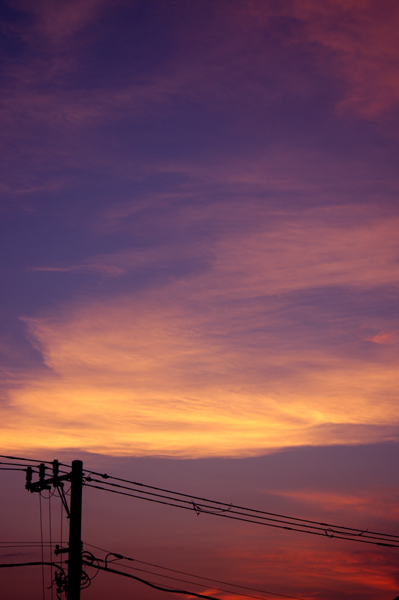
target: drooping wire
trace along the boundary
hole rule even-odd
[[[65,496],[65,494],[63,486],[58,486],[57,489],[61,502],[65,510],[68,519],[70,517],[70,513],[69,509]]]
[[[0,467],[0,470],[5,471],[23,471],[27,470],[25,468],[7,467]],[[1,462],[0,464],[2,464]]]
[[[0,465],[5,465],[9,467],[13,467],[12,466],[21,468],[21,470],[25,470],[27,467],[32,468],[32,473],[37,473],[38,471],[33,467],[28,464],[20,464],[27,461],[32,463],[33,462],[39,464],[43,463],[52,465],[54,461],[48,461],[36,460],[27,458],[9,457],[4,455],[0,455],[0,458],[7,458],[11,460],[17,460],[22,462],[8,462],[0,461]],[[67,469],[60,468],[59,471],[61,475],[68,473],[71,467],[63,463],[58,463],[59,467],[66,467]]]
[[[40,493],[42,497],[44,500],[48,500],[53,496],[55,495],[56,491],[56,489],[51,490],[42,490],[41,489]],[[47,496],[43,494],[46,491],[48,492],[48,494]]]
[[[207,600],[218,600],[214,597],[203,594],[200,594],[196,592],[169,587],[159,585],[131,574],[116,570],[111,568],[107,566],[105,567],[97,565],[97,569],[116,574],[126,577],[131,578],[144,584],[154,589],[166,592],[172,593],[192,596],[200,598],[204,598]],[[300,598],[291,596],[285,596],[286,598],[290,598],[294,600],[301,600]],[[83,560],[83,564],[90,566],[92,566],[90,562]],[[230,593],[235,593],[233,592],[227,592]]]
[[[395,547],[399,541],[399,535],[382,533],[336,525],[258,510],[199,497],[117,477],[86,469],[85,472],[102,478],[101,485],[119,487],[135,493],[157,496],[163,499],[162,504],[169,504],[165,500],[171,500],[173,506],[187,508],[177,504],[177,502],[189,504],[191,509],[195,510],[198,515],[202,513],[212,514],[260,524],[256,519],[269,521],[269,526],[275,526],[272,522],[280,523],[280,527],[296,531],[307,532],[297,527],[306,528],[318,531],[319,535],[349,540],[352,536],[354,541]],[[105,481],[103,479],[110,479],[143,488],[139,490]],[[5,458],[9,460],[14,460],[34,462],[40,462],[33,459],[1,455],[0,458]],[[156,501],[130,493],[126,495],[151,501]],[[226,512],[234,513],[236,516],[221,514]],[[179,497],[179,498],[167,497],[164,493]],[[60,466],[71,467],[64,463],[59,463]],[[50,461],[40,461],[50,464]],[[154,490],[154,492],[149,492],[145,490]],[[209,505],[202,505],[203,501]],[[6,465],[15,463],[2,463]],[[59,472],[65,472],[61,468]],[[161,494],[153,493],[161,491]],[[186,498],[186,502],[180,498]],[[363,538],[355,540],[356,537]],[[364,538],[371,540],[367,542]],[[90,480],[90,476],[85,479]]]
[[[399,535],[381,533],[342,526],[333,525],[326,523],[278,514],[221,502],[136,482],[85,469],[85,473],[89,473],[101,477],[102,482],[86,476],[86,485],[96,488],[149,501],[195,511],[197,515],[204,513],[267,526],[326,537],[390,547],[399,547]],[[142,489],[133,489],[124,485],[108,482],[103,479],[110,479],[139,487]],[[36,462],[32,459],[27,459],[9,456],[0,455],[1,457],[13,460]],[[94,485],[90,485],[89,481],[106,485],[107,489]],[[112,490],[107,487],[111,486],[127,490],[127,492]],[[70,468],[63,463],[58,463],[63,466]]]
[[[383,542],[376,539],[364,539],[371,537],[367,535],[360,537],[365,532],[361,532],[357,537],[349,537],[345,532],[341,532],[326,528],[320,527],[315,530],[303,529],[304,525],[292,523],[288,525],[274,523],[263,520],[257,520],[256,517],[235,511],[221,513],[217,513],[211,510],[195,505],[187,501],[182,501],[186,504],[177,504],[175,499],[160,495],[156,498],[150,498],[113,489],[103,487],[86,482],[86,486],[105,491],[130,497],[141,499],[152,502],[192,511],[197,511],[200,507],[200,512],[203,513],[244,522],[297,532],[320,536],[339,539],[361,543],[390,547],[399,547],[399,541],[393,540],[389,544],[385,537]],[[167,499],[173,501],[168,503]],[[165,498],[164,501],[158,498]]]
[[[43,545],[44,548],[45,546],[45,548],[49,546],[48,542],[43,541],[43,544],[39,541],[40,542],[0,542],[0,548],[39,548]]]
[[[128,565],[124,565],[123,564],[124,568],[128,568],[133,570],[163,578],[188,584],[202,587],[206,587],[204,583],[195,582],[182,578],[155,572],[147,569],[143,569],[135,567]],[[231,590],[225,589],[212,585],[212,588],[220,592],[230,593],[247,598],[251,598],[257,600],[264,600],[264,598],[260,596],[255,596],[250,594],[246,594]],[[282,594],[270,592],[265,591],[265,594],[287,598],[295,598],[293,597]]]
[[[187,595],[201,598],[205,598],[207,600],[218,600],[215,598],[210,596],[189,591],[185,590],[170,588],[161,586],[138,577],[130,574],[107,567],[97,565],[97,569],[120,575],[126,577],[131,578],[157,590],[179,594]],[[82,563],[91,566],[93,565],[87,560],[83,560]]]
[[[56,568],[60,570],[60,566],[56,563],[54,562],[48,563],[50,562],[32,561],[34,562],[18,563],[14,563],[0,564],[0,568],[11,568],[15,567],[36,566],[47,566],[51,565]]]
[[[66,575],[64,569],[58,564],[54,562],[34,561],[33,562],[17,563],[0,564],[0,568],[9,568],[35,566],[42,566],[42,570],[46,566],[54,567],[57,569],[55,579],[55,583],[57,583],[57,599],[62,600],[58,592],[60,587],[59,584],[63,584],[66,580]],[[44,595],[44,589],[43,592]]]
[[[193,505],[197,506],[200,512],[204,512],[202,509],[202,504],[195,505],[195,501],[203,502],[220,507],[218,510],[222,512],[236,512],[236,510],[254,514],[256,518],[261,519],[280,522],[281,519],[287,521],[285,524],[305,527],[322,530],[324,534],[331,529],[339,529],[342,533],[349,532],[345,535],[373,535],[389,539],[399,540],[399,535],[380,533],[326,523],[264,511],[204,498],[136,482],[112,476],[105,474],[101,474],[86,470],[86,472],[94,474],[102,477],[103,481],[91,480],[105,485],[117,487],[138,493],[165,498],[177,502]],[[142,489],[139,490],[105,481],[103,479],[111,479],[143,488],[154,490],[153,492],[148,492]],[[164,495],[165,493],[184,498],[183,500]],[[212,506],[206,506],[209,508],[216,510]],[[90,477],[86,479],[90,481]],[[162,492],[160,494],[154,492]]]
[[[3,458],[11,460],[25,461],[30,462],[41,463],[52,464],[52,461],[47,461],[35,459],[26,458],[16,457],[14,456],[0,455],[0,458]],[[62,465],[65,466],[69,466],[67,465]]]
[[[135,559],[131,559],[139,563],[161,569],[167,570],[168,572],[172,572],[181,574],[203,580],[212,583],[216,583],[229,586],[251,591],[288,598],[294,598],[290,596],[260,589],[247,586],[244,586],[210,578],[207,578],[200,576],[164,567],[154,564],[142,561]],[[238,592],[234,592],[240,595],[251,597],[255,596],[249,596],[246,594],[239,594]],[[219,590],[222,591],[228,591],[226,590]],[[202,585],[201,583],[196,585]]]
[[[82,553],[82,559],[88,561],[93,568],[97,568],[98,564],[99,566],[100,559],[98,559],[90,552],[86,550],[85,549]],[[86,572],[85,574],[87,578],[90,583],[87,585],[90,585],[92,580],[97,576],[99,571],[98,572],[98,568],[95,574],[91,577],[90,578]]]
[[[147,569],[141,569],[141,568],[128,565],[119,565],[126,568],[145,573],[166,579],[167,579],[201,587],[206,587],[204,583],[192,581],[178,577],[155,572]],[[259,596],[255,596],[251,594],[245,594],[240,592],[229,590],[214,586],[213,583],[218,581],[208,578],[199,577],[195,575],[187,574],[189,576],[196,578],[196,577],[212,583],[212,588],[218,591],[236,595],[257,600],[264,600],[264,598]],[[284,598],[297,598],[292,596],[264,590],[257,590],[264,594],[276,596]],[[224,582],[225,585],[251,590],[252,589],[245,586],[241,586]],[[182,573],[182,572],[155,565],[158,568],[173,572]],[[117,560],[135,560],[125,557]],[[112,561],[105,561],[105,567]],[[142,563],[142,561],[133,561],[136,562]],[[143,564],[149,564],[148,562]]]
[[[179,574],[203,580],[204,581],[212,583],[216,583],[250,591],[287,598],[293,598],[296,600],[300,600],[295,597],[277,593],[257,588],[250,587],[228,582],[205,577],[165,567],[152,563],[150,563],[129,557],[123,556],[119,554],[109,552],[109,551],[94,545],[84,542],[84,545],[101,551],[109,555],[113,555],[119,558],[114,560],[122,560],[134,562],[145,565],[150,566],[170,572]],[[230,591],[217,588],[213,588],[228,593],[233,593],[247,597],[254,598],[260,598],[255,596]],[[204,586],[204,584],[189,581],[176,578],[173,578],[179,581],[196,585],[200,585]],[[143,570],[143,572],[147,572],[162,577],[169,577],[161,574]],[[140,569],[126,565],[123,565],[124,568],[130,568],[140,571],[142,570]]]
[[[44,554],[43,533],[42,508],[41,495],[42,494],[39,494],[39,502],[40,522],[41,544],[41,561],[42,583],[42,596],[43,600],[45,600],[45,594],[44,573]]]

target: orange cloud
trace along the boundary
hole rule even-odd
[[[331,211],[308,214],[300,227],[299,222],[282,221],[276,229],[227,235],[213,246],[214,259],[206,269],[184,280],[171,280],[158,289],[149,289],[107,300],[71,304],[50,315],[26,319],[33,344],[42,353],[47,372],[29,377],[20,387],[9,391],[10,404],[2,419],[3,443],[10,448],[51,447],[79,447],[94,451],[121,454],[159,454],[187,456],[230,456],[259,454],[275,448],[307,444],[354,443],[396,438],[395,427],[399,419],[397,399],[397,354],[376,362],[337,352],[294,321],[287,325],[288,295],[317,288],[342,287],[364,290],[397,282],[399,271],[396,259],[398,223],[391,219],[340,227]],[[133,269],[140,261],[129,251],[121,260],[121,269]],[[141,256],[141,265],[156,259],[152,253]],[[116,256],[97,260],[116,266]],[[159,248],[159,261],[168,256],[164,248]]]

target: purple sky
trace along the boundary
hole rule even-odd
[[[85,465],[154,484],[277,512],[398,534],[399,203],[398,198],[399,6],[387,0],[238,0],[202,1],[8,0],[0,8],[2,26],[1,163],[1,238],[2,248],[0,432],[4,453],[50,460],[83,458]],[[87,535],[93,544],[138,557],[179,569],[309,599],[357,598],[391,600],[399,593],[396,550],[365,548],[330,540],[297,539],[294,534],[259,531],[236,524],[216,528],[211,517],[175,514],[111,497],[108,504],[87,489]],[[37,538],[34,528],[26,534],[17,514],[28,514],[37,527],[37,498],[24,492],[22,475],[3,473],[2,510],[11,511],[0,540]],[[15,573],[3,572],[10,600],[26,597],[26,581],[13,593]],[[85,598],[107,598],[107,574],[102,574],[103,588],[94,581]],[[129,537],[123,527],[134,511],[140,511],[138,530]],[[93,516],[115,524],[98,534]],[[136,584],[124,583],[123,594],[138,593]],[[239,596],[218,594],[220,600],[239,600]],[[37,597],[42,599],[38,572]]]

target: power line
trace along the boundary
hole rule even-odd
[[[30,542],[26,543],[10,542],[0,542],[0,549],[11,548],[30,548],[41,547],[41,542]],[[46,547],[50,546],[50,542],[43,542],[43,546],[47,546]],[[56,544],[55,543],[54,541],[52,545]]]
[[[142,569],[128,565],[124,565],[125,568],[129,568],[137,571],[153,575],[159,577],[169,579],[183,583],[205,587],[203,583],[194,582],[184,579],[172,576],[154,572],[146,569]],[[247,598],[252,598],[258,600],[264,600],[263,597],[246,594],[234,591],[233,593]],[[212,586],[215,590],[223,592],[232,593],[232,590],[223,589]],[[292,597],[283,595],[283,597],[291,598]],[[266,594],[269,592],[265,592]]]
[[[258,592],[263,594],[276,596],[296,600],[302,600],[297,597],[287,595],[260,589],[223,581],[213,579],[169,568],[124,556],[118,555],[122,557],[117,560],[123,560],[135,562],[161,569],[171,572],[188,576],[212,583],[218,583],[236,588]],[[145,570],[127,565],[122,565],[126,568],[130,568],[142,572],[157,576],[204,587],[204,584],[185,580],[176,577],[172,577],[163,574]],[[23,547],[34,548],[43,546],[40,542],[0,542],[0,547],[16,547],[21,548]],[[47,566],[45,565],[60,567],[59,563],[53,563],[43,561],[37,562],[6,564],[2,565],[4,568],[8,566]],[[266,600],[260,597],[215,587],[216,590],[228,593],[234,593],[241,596],[251,598],[258,600]],[[114,555],[114,553],[110,553],[106,550],[97,546],[85,542],[85,546],[91,547],[106,553]],[[43,542],[44,546],[50,547],[50,544]],[[6,543],[8,546],[1,546]],[[91,562],[90,566],[94,566]]]
[[[203,513],[225,518],[235,520],[276,528],[326,537],[339,539],[356,542],[389,547],[399,547],[399,541],[393,538],[392,543],[388,543],[385,537],[381,538],[384,541],[378,541],[380,537],[374,538],[361,529],[355,538],[353,534],[347,534],[344,532],[340,532],[338,527],[332,528],[316,527],[314,531],[307,529],[301,529],[306,525],[292,523],[285,525],[259,520],[261,517],[256,518],[237,511],[223,512],[216,513],[200,505],[189,506],[182,504],[177,504],[176,501],[172,502],[153,498],[149,498],[142,496],[86,483],[86,486],[105,491],[130,497],[141,499],[152,502],[171,506],[177,508],[197,512],[197,514]],[[159,498],[172,499],[166,496],[158,495]],[[192,504],[186,500],[186,504]],[[380,534],[386,536],[390,534]],[[391,536],[395,538],[399,536]]]
[[[91,471],[86,470],[84,471],[102,477],[102,479],[111,479],[132,485],[141,487],[164,493],[189,499],[187,501],[169,497],[168,499],[183,503],[188,503],[192,505],[192,500],[197,500],[201,502],[205,502],[216,506],[220,506],[222,511],[231,511],[231,509],[239,509],[237,510],[256,514],[258,518],[263,519],[272,520],[275,516],[278,520],[283,519],[288,521],[287,524],[293,523],[295,525],[301,524],[301,526],[306,527],[314,525],[325,532],[327,528],[338,530],[342,532],[347,531],[349,535],[364,535],[364,534],[377,536],[390,539],[399,540],[399,535],[374,532],[360,529],[326,523],[264,511],[209,499],[174,491],[116,477]],[[99,483],[133,491],[140,493],[157,496],[157,494],[143,490],[135,490],[129,487],[123,486],[106,481],[91,480]],[[86,479],[90,481],[91,477]],[[160,497],[166,497],[161,494]],[[202,507],[199,503],[197,506]]]
[[[200,594],[191,591],[171,588],[160,586],[154,583],[133,575],[107,567],[103,567],[99,565],[95,565],[95,568],[108,572],[131,578],[144,584],[152,588],[162,591],[172,593],[194,596],[194,597],[203,598],[207,600],[217,600],[216,598],[204,594]],[[90,561],[82,560],[83,564],[93,567],[94,566]]]
[[[51,461],[45,461],[40,463],[32,460],[32,462],[37,462],[38,464],[36,469],[30,465],[21,464],[20,462],[17,463],[0,461],[0,465],[7,465],[8,467],[12,466],[17,467],[22,471],[26,471],[26,469],[31,469],[31,472],[36,474],[40,472],[40,464],[48,464],[53,465],[54,461],[50,462]],[[71,468],[67,465],[63,465],[63,463],[57,463],[68,468],[69,470],[62,469],[58,469],[60,473],[68,473]],[[31,459],[27,458],[22,458],[20,460],[22,461]],[[51,467],[46,467],[47,470]]]
[[[399,535],[380,533],[329,524],[240,506],[152,486],[90,471],[82,472],[82,461],[72,462],[72,472],[62,476],[58,473],[65,472],[58,461],[42,461],[38,466],[39,480],[32,483],[32,473],[38,472],[28,465],[20,464],[24,461],[37,462],[36,460],[0,455],[10,461],[14,459],[20,463],[0,462],[5,467],[1,470],[26,471],[26,489],[32,492],[39,492],[42,561],[2,564],[1,568],[42,565],[43,597],[44,595],[44,565],[58,569],[50,586],[57,583],[57,594],[68,589],[68,597],[78,598],[82,587],[89,585],[92,578],[82,571],[82,564],[95,569],[109,572],[133,579],[157,590],[212,600],[217,600],[207,595],[167,586],[161,586],[151,581],[108,567],[106,556],[104,567],[98,564],[99,559],[95,558],[90,552],[81,552],[80,520],[78,528],[76,519],[76,533],[74,540],[78,552],[72,556],[72,524],[70,528],[70,541],[68,549],[57,549],[56,553],[68,552],[68,578],[59,564],[51,561],[45,562],[43,558],[44,543],[42,525],[41,496],[42,490],[51,490],[51,484],[57,489],[62,501],[61,492],[64,481],[68,480],[77,484],[72,490],[71,508],[73,503],[73,495],[81,494],[83,480],[88,487],[192,511],[199,515],[203,513],[265,526],[322,536],[333,537],[344,540],[390,547],[399,547]],[[300,598],[264,591],[201,577],[175,570],[176,573],[229,586],[287,598]],[[136,567],[124,565],[122,566],[155,576],[204,587],[203,583],[198,583]],[[265,600],[257,596],[212,587],[217,591],[236,594],[257,600]],[[46,464],[52,464],[53,476],[46,479]],[[51,509],[49,505],[50,554],[52,544],[51,521]],[[136,561],[153,567],[170,571],[174,570],[141,561]],[[114,553],[116,560],[135,560]],[[77,557],[76,568],[72,569],[72,559]],[[102,480],[94,479],[91,475],[100,476]],[[29,544],[29,548],[38,547]],[[15,546],[22,548],[22,543]],[[109,479],[113,481],[103,481]]]
[[[25,567],[28,566],[52,566],[63,571],[63,570],[58,563],[53,562],[33,561],[35,562],[16,563],[0,564],[0,568]]]
[[[24,471],[27,469],[22,468],[10,467],[0,467],[0,470],[5,471]]]
[[[25,461],[39,463],[52,464],[53,461],[47,461],[35,459],[26,458],[16,457],[14,456],[0,455],[0,458],[3,458],[11,460]],[[67,465],[62,465],[65,466],[69,466]]]
[[[84,542],[83,544],[91,547],[113,556],[118,557],[114,560],[122,560],[134,562],[145,565],[194,578],[200,579],[212,583],[217,583],[245,590],[253,591],[265,594],[298,600],[302,600],[299,598],[269,591],[228,582],[213,579],[178,570],[165,567],[156,564],[143,561],[134,558],[123,556],[117,553],[113,553],[99,547]],[[196,585],[200,585],[204,587],[204,584],[189,581],[171,577],[159,573],[155,573],[151,571],[145,571],[141,569],[126,565],[122,565],[126,568],[129,568],[148,573],[161,577],[170,578],[186,583],[190,583]],[[264,598],[260,598],[256,596],[234,592],[230,590],[225,590],[218,588],[213,588],[221,591],[231,593],[251,598],[256,598],[259,600],[264,600]]]
[[[188,504],[190,510],[210,514],[249,521],[258,524],[265,524],[258,521],[267,521],[268,525],[291,530],[307,532],[297,528],[310,529],[314,535],[317,531],[321,536],[334,537],[341,539],[352,539],[364,543],[371,543],[396,547],[399,542],[399,535],[382,533],[326,523],[259,510],[200,497],[125,479],[94,471],[85,469],[85,473],[102,477],[102,482],[86,476],[86,482],[91,481],[105,485],[123,489],[136,494],[120,494],[156,502],[156,500],[145,497],[141,494],[149,495],[163,499],[158,503],[171,505],[181,508],[188,508],[183,504]],[[106,478],[142,488],[138,490],[118,484],[106,481]],[[0,457],[22,461],[26,460],[36,462],[31,459],[0,455]],[[87,483],[88,487],[99,487]],[[58,463],[68,468],[70,467],[62,463]],[[222,513],[231,512],[230,516]],[[237,515],[236,517],[231,517],[231,513]],[[164,496],[169,493],[173,496]],[[357,536],[363,539],[356,540]],[[171,503],[165,502],[170,499]]]
[[[90,585],[90,579],[82,570],[81,533],[81,495],[83,480],[82,475],[82,462],[78,460],[72,462],[71,471],[63,474],[59,467],[60,463],[56,460],[52,461],[51,467],[47,466],[49,461],[41,462],[36,469],[22,463],[25,459],[1,455],[9,460],[18,460],[22,462],[14,463],[20,468],[26,467],[26,478],[25,489],[31,492],[38,492],[40,513],[41,551],[41,561],[34,564],[41,564],[42,570],[42,595],[44,600],[45,596],[44,577],[44,565],[48,564],[51,568],[51,579],[50,583],[51,595],[53,599],[53,583],[57,585],[57,598],[60,593],[66,591],[69,600],[79,600],[81,588]],[[70,510],[65,506],[70,522],[70,532],[68,548],[56,549],[56,554],[68,552],[68,576],[62,571],[56,571],[54,582],[52,577],[54,564],[51,560],[52,540],[52,526],[50,497],[58,491],[62,502],[66,505],[65,495],[63,489],[64,481],[69,481],[71,485],[71,493]],[[44,561],[43,519],[41,502],[43,490],[49,490],[49,495],[45,499],[49,500],[49,529],[50,541],[48,547],[50,551],[50,562]],[[32,475],[37,473],[38,468],[38,480],[33,482]],[[46,470],[52,468],[52,474],[49,478]],[[31,459],[26,459],[30,462],[36,462]],[[51,493],[51,485],[55,489]],[[22,562],[17,564],[23,566]]]
[[[85,469],[86,486],[157,503],[195,511],[198,515],[202,513],[276,528],[351,541],[389,547],[399,547],[399,535],[382,533],[326,523],[259,510],[200,497],[125,479]],[[15,460],[36,462],[31,459],[0,455],[0,457]],[[101,481],[95,479],[89,475],[101,476]],[[108,478],[122,483],[105,482]],[[139,490],[122,484],[123,483],[139,487]],[[110,486],[119,490],[110,489]],[[92,484],[100,483],[100,486]]]
[[[123,564],[124,568],[129,568],[141,572],[153,575],[159,577],[190,584],[202,587],[205,587],[204,583],[194,582],[189,580],[176,577],[159,573],[145,569],[142,569],[128,565],[124,565]],[[212,588],[219,592],[232,593],[247,598],[251,598],[257,600],[264,600],[264,597],[251,595],[252,594],[244,594],[244,593],[216,587],[212,584]],[[291,596],[270,592],[265,591],[264,594],[277,596],[285,598],[296,598]],[[235,584],[227,584],[232,586]]]

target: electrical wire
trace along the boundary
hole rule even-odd
[[[63,571],[58,564],[54,562],[38,561],[33,561],[35,562],[15,563],[10,563],[0,564],[0,568],[24,567],[27,566],[42,566],[42,567],[51,565],[54,567]]]
[[[96,568],[104,571],[109,572],[133,579],[142,583],[154,589],[167,592],[192,596],[209,600],[218,600],[214,597],[185,590],[171,588],[160,586],[152,582],[143,579],[133,575],[107,567],[103,567],[97,564]],[[88,566],[93,566],[89,561],[83,560],[82,562]]]
[[[56,489],[52,490],[45,490],[49,492],[48,496],[45,496],[44,494],[44,490],[40,490],[39,492],[43,499],[47,500],[51,500],[49,499],[56,494]]]
[[[14,456],[0,455],[0,458],[3,458],[11,460],[25,461],[30,462],[39,463],[52,464],[53,461],[47,461],[35,459],[26,458],[16,457]],[[62,465],[65,466],[69,466],[67,465]]]
[[[205,587],[203,583],[194,582],[189,580],[154,572],[146,569],[142,569],[128,565],[122,565],[126,568],[132,569],[137,571],[168,579],[202,587]],[[220,592],[231,593],[247,598],[251,598],[257,600],[264,600],[264,598],[260,596],[256,596],[249,594],[244,594],[244,593],[216,587],[212,584],[212,588]],[[265,594],[270,594],[281,597],[286,598],[293,598],[292,596],[288,596],[281,594],[275,594],[272,592],[265,592]]]
[[[0,461],[0,464],[3,465],[13,466],[20,467],[24,467],[26,468],[32,465],[25,465],[20,463],[22,462],[14,462],[6,461],[8,462],[2,461]]]
[[[366,534],[365,530],[343,526],[341,526],[295,517],[250,508],[209,499],[148,485],[108,475],[85,470],[87,472],[100,476],[104,479],[112,479],[133,485],[184,498],[188,498],[190,500],[180,500],[177,498],[169,498],[183,503],[184,502],[191,504],[195,500],[222,507],[220,510],[227,511],[234,509],[256,514],[259,519],[275,520],[273,518],[287,520],[287,525],[295,521],[294,525],[301,523],[303,527],[310,527],[314,525],[324,531],[328,528],[348,531],[348,535],[353,534],[353,535]],[[123,486],[106,481],[93,480],[99,483],[133,491],[150,495],[160,496],[144,490],[133,490],[129,487]],[[366,531],[370,534],[399,540],[399,535],[381,533]]]
[[[118,494],[197,512],[197,516],[203,513],[246,522],[320,536],[334,537],[338,539],[391,547],[399,547],[399,535],[380,533],[348,527],[340,526],[248,508],[178,492],[85,470],[84,473],[86,486]],[[62,569],[62,554],[61,558],[61,566],[51,561],[52,555],[52,524],[51,497],[57,490],[62,500],[60,489],[54,489],[47,498],[49,502],[49,530],[50,542],[45,544],[43,538],[43,527],[41,497],[43,493],[39,492],[41,543],[40,541],[42,562],[20,563],[1,565],[0,567],[41,565],[42,577],[42,595],[45,600],[44,566],[49,565],[51,569],[51,599],[53,600],[53,567]],[[83,564],[97,569],[106,571],[130,578],[162,591],[193,596],[210,600],[215,600],[212,596],[184,590],[161,586],[136,576],[109,568],[105,562],[105,567],[92,563],[99,560],[89,554],[88,560],[82,560]],[[202,577],[141,561],[135,561],[142,564],[199,579],[238,588],[286,598],[296,598],[296,597],[265,591]],[[154,576],[203,587],[204,584],[127,565],[122,565],[127,568]],[[29,467],[18,463],[1,463],[0,470],[25,471]],[[257,600],[265,600],[260,597],[215,587],[216,592],[232,593]],[[44,545],[49,548],[50,562],[44,562]],[[4,459],[37,462],[32,459],[25,459],[0,455]],[[85,573],[84,587],[90,585],[92,578]],[[61,506],[61,541],[62,539],[62,523],[64,504],[63,500]],[[86,475],[87,473],[101,477],[100,481]],[[118,556],[117,560],[135,560],[130,558]],[[56,464],[49,461],[40,461],[44,464]],[[32,543],[24,547],[38,547]],[[65,469],[59,469],[59,473],[65,473]],[[46,470],[42,465],[42,474]],[[141,489],[136,489],[129,486],[136,486]],[[15,546],[22,548],[22,543]],[[38,472],[30,467],[33,473]],[[110,478],[114,481],[103,481]],[[118,480],[122,483],[113,483]]]
[[[202,587],[205,587],[203,583],[194,582],[189,580],[176,577],[159,573],[145,569],[142,569],[128,565],[122,565],[127,568],[137,571],[168,579]],[[216,587],[212,584],[212,588],[219,592],[232,593],[247,598],[251,598],[257,600],[264,600],[264,597],[251,595],[252,594],[244,594],[244,593]],[[264,592],[267,594],[281,597],[286,598],[294,598],[294,597],[276,593],[270,592]]]
[[[0,461],[0,465],[3,465],[19,467],[24,471],[27,467],[32,468],[33,473],[39,472],[35,468],[28,464],[21,464],[21,462],[33,462],[37,464],[44,464],[53,465],[55,461],[44,461],[25,458],[12,457],[8,457],[0,454],[0,458],[9,458],[9,459],[21,461],[17,463]],[[70,472],[71,466],[63,463],[58,463],[59,467],[65,467],[69,470],[62,469],[64,468],[59,468],[60,474],[66,474]]]
[[[201,508],[200,512],[229,519],[241,521],[275,528],[282,529],[324,537],[339,539],[361,543],[390,547],[399,547],[399,541],[393,540],[393,543],[387,543],[383,537],[384,541],[373,541],[365,538],[370,536],[364,535],[363,538],[355,537],[347,537],[347,535],[340,535],[341,532],[330,529],[316,528],[320,530],[311,531],[307,529],[300,529],[301,525],[290,524],[290,526],[262,521],[245,514],[235,511],[231,511],[231,514],[226,513],[216,513],[211,510]],[[138,495],[86,483],[86,486],[113,493],[145,500],[152,502],[192,511],[195,507],[176,503],[158,499],[144,497]],[[168,498],[168,497],[159,495],[160,498]],[[361,535],[365,532],[359,530]]]
[[[0,470],[5,471],[26,471],[26,469],[25,468],[5,467],[0,467]]]
[[[57,570],[55,577],[55,581],[51,580],[51,590],[53,583],[57,583],[57,599],[62,600],[61,599],[58,593],[59,589],[59,583],[61,580],[65,582],[67,578],[64,569],[58,564],[52,561],[51,562],[41,561],[32,561],[34,562],[14,563],[10,563],[0,564],[0,568],[26,567],[29,566],[41,566],[43,572],[44,566],[50,566],[51,568],[55,567]],[[43,598],[44,596],[44,588],[43,590]]]
[[[70,516],[70,512],[65,496],[65,492],[63,488],[64,487],[59,486],[57,489],[61,502],[65,510],[68,519]]]
[[[336,525],[249,508],[217,501],[145,484],[85,469],[84,474],[90,473],[85,478],[85,485],[91,487],[119,494],[188,510],[194,510],[198,515],[203,513],[241,521],[304,533],[382,546],[393,547],[399,547],[399,535],[382,533]],[[142,488],[138,489],[103,480],[110,479]],[[29,459],[0,455],[11,460],[22,460],[34,461]],[[93,479],[90,475],[102,477],[101,481]],[[116,487],[126,492],[109,489],[109,486]],[[91,484],[90,482],[102,484],[100,486]]]
[[[46,542],[41,543],[41,542],[24,543],[24,542],[20,543],[16,542],[0,542],[0,549],[3,548],[17,548],[40,547],[42,546],[46,547],[50,546],[50,544]]]
[[[339,533],[345,540],[350,536],[372,539],[373,543],[386,541],[399,542],[399,535],[380,533],[343,526],[339,526],[301,518],[264,511],[204,498],[133,481],[86,469],[83,472],[101,477],[103,481],[96,482],[104,485],[118,487],[137,493],[151,495],[172,501],[175,507],[177,502],[191,504],[190,509],[198,510],[197,514],[204,512],[211,514],[219,514],[210,511],[215,510],[222,512],[230,512],[240,516],[249,517],[253,523],[256,519],[279,523],[289,529],[293,526],[297,531],[299,527],[316,530],[329,537],[337,537]],[[136,490],[131,488],[106,481],[103,479],[110,479],[145,489]],[[1,455],[0,458],[15,460],[37,462],[32,459]],[[193,501],[205,502],[209,505],[197,504]],[[134,497],[151,500],[142,496],[137,496],[130,494]],[[179,497],[175,498],[163,495],[164,493]],[[63,463],[57,464],[70,468],[70,466]],[[88,476],[87,481],[96,481]],[[145,491],[153,490],[162,494]],[[48,461],[41,461],[47,464],[53,464]],[[393,544],[385,544],[391,546]]]
[[[119,560],[131,561],[161,569],[171,572],[199,579],[212,583],[217,583],[255,592],[287,598],[292,598],[296,600],[301,600],[296,597],[290,596],[256,588],[241,585],[205,577],[165,567],[159,565],[120,555],[121,554],[112,553],[104,549],[85,542],[84,544],[108,554],[113,554],[121,557]],[[246,594],[241,594],[237,592],[215,588],[219,591],[230,593],[235,593],[242,596],[253,598],[260,598],[258,597]],[[176,580],[197,585],[204,585],[199,583],[178,579],[176,577]],[[163,577],[168,577],[158,573],[148,572],[149,573]],[[122,565],[126,568],[132,568],[140,571],[140,569],[126,565]]]

